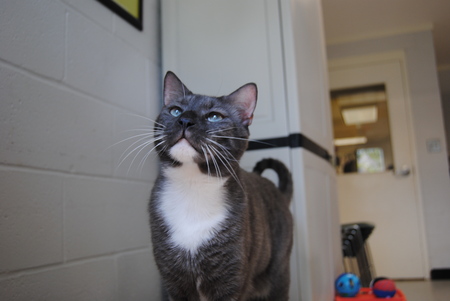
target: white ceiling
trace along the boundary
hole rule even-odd
[[[325,29],[325,33],[327,44],[331,44],[360,39],[380,36],[414,31],[432,28],[434,39],[438,67],[446,69],[450,68],[450,0],[322,0],[323,14]]]

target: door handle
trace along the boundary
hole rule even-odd
[[[399,168],[395,168],[394,170],[394,174],[397,176],[405,177],[409,175],[410,175],[411,171],[411,167],[410,169],[409,165],[404,164]]]

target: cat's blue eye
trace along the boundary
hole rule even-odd
[[[225,117],[219,113],[214,112],[210,113],[207,117],[207,120],[211,122],[216,122],[220,121]]]
[[[180,108],[176,107],[175,107],[170,110],[170,114],[175,117],[177,117],[181,115],[182,111]]]

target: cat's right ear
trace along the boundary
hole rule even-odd
[[[192,93],[181,81],[173,72],[169,71],[168,71],[165,76],[164,81],[164,90],[163,95],[164,101],[164,105],[167,105],[179,98],[187,95]]]

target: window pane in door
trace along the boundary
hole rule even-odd
[[[330,93],[332,113],[335,150],[336,160],[336,168],[338,173],[369,173],[382,172],[393,169],[393,159],[389,124],[388,101],[385,86],[382,84],[371,86],[334,90]]]

